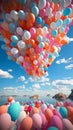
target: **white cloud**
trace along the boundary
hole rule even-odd
[[[25,82],[25,77],[24,76],[20,76],[18,79],[18,80],[23,82],[24,80]]]
[[[38,84],[33,84],[32,87],[34,89],[40,89],[40,85]]]
[[[64,64],[68,63],[73,62],[73,58],[71,57],[67,59],[63,58],[56,61],[56,64]]]
[[[65,66],[65,69],[70,69],[68,70],[73,69],[73,64],[72,64]]]
[[[13,70],[12,69],[8,69],[8,72],[12,72]]]
[[[56,80],[52,82],[52,84],[54,87],[58,87],[61,88],[59,87],[67,85],[72,86],[73,84],[73,79],[67,79],[63,80]]]
[[[13,78],[13,77],[9,72],[5,71],[4,71],[0,69],[0,78]]]

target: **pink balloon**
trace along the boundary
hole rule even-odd
[[[63,129],[66,130],[73,130],[73,126],[71,122],[67,119],[63,119]]]
[[[9,114],[7,113],[3,114],[0,116],[0,130],[8,130],[9,127],[11,123],[11,118]]]
[[[48,125],[48,121],[47,121],[45,116],[42,112],[40,115],[42,119],[42,124],[43,126],[47,126]]]
[[[33,126],[38,129],[40,129],[42,126],[42,119],[40,115],[36,113],[37,114],[33,114],[32,118],[33,122]]]
[[[62,121],[57,115],[54,115],[51,119],[51,125],[56,127],[60,130],[63,130],[63,126]]]

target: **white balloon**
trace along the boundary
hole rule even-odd
[[[17,59],[18,62],[23,62],[24,59],[23,56],[19,56]]]
[[[18,35],[22,36],[23,32],[23,29],[21,27],[17,27],[16,31],[18,34]]]
[[[18,20],[18,15],[17,11],[13,10],[10,12],[10,14],[12,19],[17,20]]]
[[[34,65],[37,65],[38,63],[37,59],[36,61],[35,59],[33,62]]]
[[[18,53],[18,49],[16,48],[12,48],[11,51],[12,54],[14,55]]]
[[[21,111],[18,119],[17,122],[20,124],[22,121],[26,116],[26,112],[25,111]]]
[[[46,0],[39,0],[39,1],[38,5],[39,9],[43,9],[46,5]]]
[[[60,18],[62,15],[62,11],[57,11],[55,17],[56,19],[60,19]]]
[[[43,28],[43,32],[45,35],[48,31],[48,29],[45,25]]]
[[[52,8],[48,7],[46,10],[46,15],[50,17],[51,14],[52,16]]]
[[[24,49],[25,47],[25,42],[23,40],[19,40],[21,41],[18,41],[17,45],[19,49]]]
[[[23,35],[23,38],[27,40],[29,40],[31,37],[31,35],[29,31],[25,31]]]
[[[56,27],[55,22],[52,22],[50,25],[51,29],[55,29]]]
[[[65,0],[64,3],[64,7],[67,7],[71,4],[72,0]]]

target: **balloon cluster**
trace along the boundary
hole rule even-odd
[[[0,130],[73,130],[73,107],[70,102],[68,101],[64,102],[66,103],[60,102],[59,101],[57,105],[50,104],[47,102],[46,104],[43,100],[43,104],[42,101],[30,102],[24,104],[26,105],[20,105],[20,103],[19,102],[15,102],[14,98],[10,97],[9,96],[7,104],[0,106]],[[69,105],[65,106],[67,102],[69,102]],[[73,102],[72,104],[73,105]]]
[[[64,1],[56,0],[49,1],[47,0],[27,0],[29,1],[23,0],[25,1],[17,0],[17,4],[13,5],[13,9],[12,10],[12,5],[9,0],[7,7],[6,7],[3,3],[3,9],[5,12],[4,21],[5,22],[1,23],[0,29],[1,27],[1,33],[5,39],[5,45],[1,47],[6,50],[7,56],[8,54],[9,59],[13,59],[15,62],[19,64],[24,68],[28,75],[36,76],[40,76],[44,75],[45,71],[47,71],[48,66],[50,66],[56,57],[59,56],[59,53],[61,49],[61,47],[69,42],[67,37],[67,33],[69,29],[69,27],[72,23],[73,17],[73,10],[71,6],[71,0],[64,3]],[[9,8],[6,8],[8,7],[9,5]]]

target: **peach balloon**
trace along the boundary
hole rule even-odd
[[[26,119],[25,117],[21,123],[20,128],[20,130],[30,130],[32,127],[32,122],[33,124],[32,119],[31,117],[26,117]]]
[[[8,107],[7,105],[2,105],[0,108],[0,115],[1,115],[5,113],[7,113]]]
[[[45,110],[45,116],[48,122],[48,124],[53,116],[53,114],[52,110],[50,110],[49,108]]]

